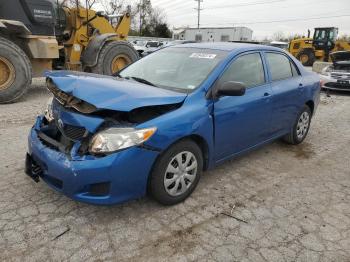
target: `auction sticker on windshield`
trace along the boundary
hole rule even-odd
[[[207,59],[214,59],[216,56],[216,54],[212,54],[200,53],[192,53],[190,56],[190,58],[199,58],[204,59],[202,58]]]

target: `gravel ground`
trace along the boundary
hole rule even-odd
[[[172,207],[164,207],[147,198],[116,206],[100,207],[75,202],[55,192],[42,182],[37,184],[24,175],[24,160],[28,132],[37,114],[41,113],[49,96],[41,80],[34,82],[25,100],[12,105],[0,105],[0,176],[0,261],[100,261],[104,260],[123,261],[311,261],[350,261],[350,96],[345,94],[332,94],[330,98],[323,95],[309,134],[305,142],[299,146],[289,146],[278,141],[251,153],[225,163],[214,170],[205,173],[192,197],[183,203]]]

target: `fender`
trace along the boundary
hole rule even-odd
[[[27,35],[31,34],[31,32],[23,23],[19,21],[9,20],[0,19],[0,30],[6,32],[6,33],[23,35]]]
[[[111,41],[114,38],[118,36],[118,34],[114,33],[110,33],[108,34],[102,34],[97,36],[90,41],[86,49],[83,51],[81,61],[82,62],[84,67],[93,67],[97,64],[98,56],[101,50],[107,41]]]

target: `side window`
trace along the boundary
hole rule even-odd
[[[293,48],[294,49],[299,49],[300,47],[300,42],[296,42],[298,43],[294,43]]]
[[[231,81],[239,82],[243,83],[246,87],[251,87],[263,84],[265,83],[263,64],[259,53],[254,53],[252,54],[242,55],[235,60],[224,73],[221,78],[220,81],[221,83]]]
[[[266,53],[266,58],[269,66],[272,79],[272,81],[274,81],[288,78],[293,77],[292,66],[292,65],[289,59],[285,56],[281,54],[275,53]]]

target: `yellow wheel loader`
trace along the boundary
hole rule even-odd
[[[315,28],[314,35],[312,39],[310,36],[310,30],[307,38],[293,39],[289,44],[288,51],[300,61],[305,66],[312,66],[315,61],[321,61],[328,62],[330,59],[330,53],[338,51],[350,50],[350,42],[341,40],[336,40],[338,35],[338,28],[332,27],[325,27],[321,28]]]
[[[116,16],[115,27],[111,20],[102,13],[80,7],[71,8],[60,5],[54,0],[0,0],[0,103],[9,103],[18,100],[26,91],[31,82],[32,77],[42,76],[46,70],[57,70],[61,69],[90,72],[101,74],[111,75],[139,58],[137,51],[126,40],[129,32],[131,19],[129,11],[120,16]]]

